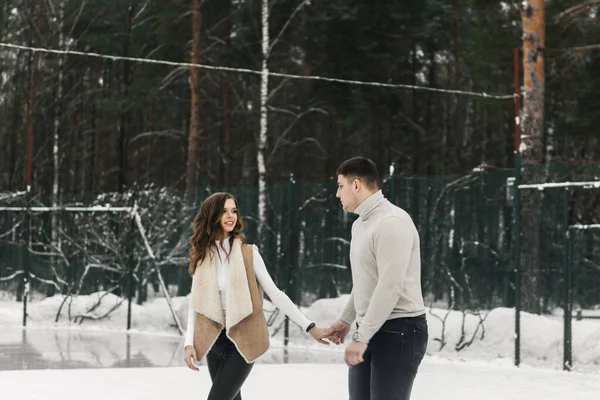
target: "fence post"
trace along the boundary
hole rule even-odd
[[[514,48],[514,75],[515,85],[514,83],[515,129],[514,168],[515,182],[515,223],[514,227],[515,243],[515,266],[514,270],[515,276],[515,344],[514,365],[520,366],[520,343],[521,339],[520,335],[521,331],[520,317],[521,307],[521,285],[520,281],[521,267],[521,241],[520,237],[521,233],[521,197],[519,188],[521,179],[521,163],[520,142],[521,138],[520,129],[520,72],[519,65],[520,57],[519,48]]]
[[[396,188],[394,170],[395,172],[395,166],[392,164],[389,169],[390,177],[390,201],[394,204],[399,204],[395,201],[396,197]]]
[[[568,227],[566,232],[565,239],[566,249],[564,275],[565,288],[564,293],[564,329],[563,358],[563,370],[570,371],[572,367],[572,309],[571,286],[571,264],[572,238],[572,231],[570,227]]]
[[[294,215],[293,207],[294,189],[294,185],[295,183],[293,174],[290,174],[289,179],[289,187],[287,199],[287,207],[288,213],[287,224],[288,232],[287,236],[288,240],[287,251],[287,255],[286,259],[288,263],[285,276],[285,292],[289,295],[294,288],[292,284],[293,275],[292,268],[293,264],[292,243],[292,226]],[[289,340],[289,319],[286,314],[284,322],[284,363],[287,364],[289,360],[288,346]],[[292,301],[294,301],[293,296],[292,297]]]
[[[126,237],[125,246],[127,253],[126,261],[127,275],[127,297],[128,301],[127,322],[127,330],[129,331],[131,327],[132,313],[131,311],[132,307],[132,300],[134,292],[134,271],[133,261],[134,257],[133,244],[134,243],[133,234],[135,227],[135,211],[137,203],[136,192],[137,194],[136,186],[134,183],[132,190],[131,203],[132,210],[129,216],[129,226]]]
[[[31,201],[31,187],[27,185],[27,190],[25,198],[26,200],[26,208],[24,220],[24,244],[22,248],[21,255],[22,268],[23,272],[22,276],[23,282],[23,305],[22,326],[25,327],[27,323],[27,313],[28,297],[30,286],[29,272],[30,262],[30,252],[29,247],[31,239],[31,217],[30,213]]]

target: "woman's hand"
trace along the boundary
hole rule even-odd
[[[308,333],[318,342],[327,345],[331,344],[330,343],[322,339],[326,338],[331,340],[331,337],[334,331],[330,328],[315,327],[311,328]]]
[[[200,371],[196,365],[198,361],[197,353],[196,352],[194,347],[192,346],[186,346],[185,348],[185,352],[184,359],[188,367],[189,368],[196,371]]]
[[[351,328],[349,324],[341,320],[337,320],[329,327],[332,331],[332,336],[334,343],[339,344],[344,344],[345,338],[349,332]]]

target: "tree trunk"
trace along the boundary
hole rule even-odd
[[[53,168],[52,187],[52,207],[58,207],[59,203],[59,190],[60,162],[59,158],[60,140],[60,132],[62,113],[63,90],[64,66],[64,57],[59,55],[58,62],[58,83],[56,105],[54,120],[53,145],[52,148]],[[51,218],[51,242],[53,248],[60,250],[61,244],[58,239],[58,214],[54,211]],[[64,38],[63,34],[64,24],[64,3],[60,3],[59,7],[58,24],[59,35],[58,44],[59,49],[64,49]],[[52,268],[55,273],[58,269],[58,261],[56,257],[51,257]],[[49,286],[47,295],[51,297],[54,293],[54,286]]]
[[[427,100],[425,108],[425,117],[424,121],[425,125],[425,131],[429,136],[433,125],[432,116],[436,114],[435,107],[435,94],[430,92],[427,96]],[[423,161],[423,148],[427,148],[427,138],[422,138],[425,142],[425,147],[421,141],[414,144],[416,153],[415,166],[415,172],[418,176],[424,174],[428,167]],[[436,76],[437,70],[436,57],[437,48],[431,41],[428,46],[430,54],[430,59],[428,83],[429,87],[436,87]]]
[[[231,83],[229,74],[226,72],[224,76],[225,80],[223,87],[224,126],[224,147],[225,165],[224,178],[225,186],[229,188],[232,183],[231,165],[232,161],[231,142],[231,108],[230,99]],[[225,41],[228,55],[230,54],[231,44],[232,14],[231,3],[230,1],[226,23]]]
[[[6,135],[5,130],[0,129],[0,152],[0,175],[0,187],[6,188],[9,184],[9,167],[6,163],[8,158],[7,154],[9,149],[8,143],[10,143],[10,135]],[[7,24],[7,20],[6,15],[8,15],[9,5],[9,1],[5,1],[4,5],[0,6],[0,42],[4,42],[4,31]],[[4,110],[0,110],[0,118],[4,119],[6,124],[8,119],[4,113]],[[4,65],[4,60],[0,60],[0,70],[3,70],[7,67]],[[5,91],[6,95],[8,95],[8,91]]]
[[[110,152],[99,150],[101,155],[102,167],[101,181],[104,186],[102,191],[112,190],[112,181],[110,171],[114,158]],[[106,87],[112,94],[113,87],[116,85],[118,91],[118,76],[115,80],[115,75],[119,76],[117,72],[115,72],[116,68],[114,63],[110,63],[104,68],[107,70],[103,70],[104,77],[102,87]],[[114,138],[113,131],[110,127],[109,129],[110,133],[105,136],[101,135],[104,146],[104,149],[113,149],[116,145]],[[110,95],[106,95],[102,89],[100,93],[101,98],[105,96],[110,97]],[[108,123],[112,127],[112,120]],[[100,122],[104,121],[101,117]],[[104,130],[100,129],[100,133]],[[102,128],[103,125],[99,126]]]
[[[26,187],[31,187],[33,178],[33,158],[34,132],[36,101],[36,92],[40,53],[36,51],[33,57],[33,62],[31,66],[29,93],[29,100],[27,110],[27,151],[26,174],[25,180],[26,184]],[[36,45],[38,48],[41,42],[42,16],[43,5],[43,0],[40,0],[37,20]]]
[[[522,17],[523,27],[523,58],[524,92],[522,119],[523,138],[522,153],[523,167],[522,184],[543,183],[544,178],[541,167],[543,160],[542,138],[544,126],[544,88],[545,84],[544,65],[545,41],[545,8],[544,0],[528,0],[523,3]],[[522,192],[522,208],[523,218],[521,263],[523,271],[522,287],[523,307],[525,311],[540,313],[540,246],[541,198],[540,192],[536,190]]]
[[[417,175],[420,171],[421,156],[420,152],[421,146],[422,132],[414,126],[413,129],[413,139],[412,146],[413,144],[412,164],[413,174]],[[419,65],[417,55],[418,47],[418,43],[415,41],[412,46],[412,58],[411,63],[412,67],[411,82],[414,87],[418,85],[417,77]],[[417,95],[417,91],[413,89],[411,92],[412,100],[412,104],[411,108],[412,114],[412,119],[415,123],[419,123],[418,108]],[[433,69],[433,66],[429,67]]]
[[[454,142],[456,159],[456,166],[459,170],[463,168],[464,156],[463,157],[464,135],[462,121],[462,100],[461,95],[457,95],[454,111],[454,118],[455,138]],[[453,46],[455,66],[454,67],[454,88],[457,90],[461,90],[461,71],[460,48],[460,17],[461,13],[460,4],[460,0],[454,0],[454,41]]]
[[[189,206],[193,206],[196,195],[197,173],[198,167],[197,163],[199,139],[200,122],[199,85],[199,68],[190,67],[190,118],[187,153],[186,180],[186,201]],[[198,64],[200,60],[202,18],[200,8],[201,4],[201,0],[193,0],[192,7],[192,51],[191,64]],[[188,294],[191,286],[191,280],[187,272],[187,268],[180,268],[179,272],[178,287],[178,295],[183,296]]]
[[[188,147],[186,177],[186,193],[191,199],[195,197],[192,192],[196,187],[197,179],[197,162],[199,138],[200,121],[199,98],[199,68],[190,68],[190,123],[188,141]],[[193,0],[192,19],[192,52],[191,63],[195,64],[199,63],[200,53],[200,42],[202,19],[200,9],[201,0]]]
[[[94,85],[95,92],[93,104],[93,126],[95,134],[94,141],[94,181],[93,186],[97,192],[102,192],[104,184],[104,170],[102,160],[102,121],[101,114],[102,110],[100,104],[103,96],[102,93],[102,88],[104,81],[101,85],[102,71],[102,61],[98,59],[95,66]]]
[[[23,188],[17,172],[18,168],[17,154],[19,147],[19,138],[15,135],[9,135],[9,152],[8,156],[9,178],[8,176],[9,184],[9,190],[11,191],[22,190]],[[11,112],[11,128],[13,132],[21,129],[22,113],[22,96],[27,90],[16,84],[12,100],[13,104]],[[21,57],[17,56],[16,60],[16,64],[19,65],[21,61]],[[26,79],[19,79],[19,82],[23,82],[24,87]]]
[[[268,64],[270,40],[269,35],[269,4],[268,0],[262,0],[262,66],[260,98],[260,129],[258,141],[257,152],[258,186],[259,191],[258,196],[258,234],[259,242],[262,243],[264,231],[264,226],[266,222],[266,177],[265,154],[267,144],[268,118],[267,102],[268,100],[269,75]]]
[[[85,139],[83,129],[83,125],[85,121],[84,109],[85,105],[85,81],[86,69],[85,65],[81,70],[79,86],[81,93],[79,97],[79,104],[77,114],[77,124],[75,130],[75,145],[74,147],[75,151],[73,155],[74,164],[73,177],[73,186],[74,192],[79,185],[78,193],[83,194],[84,190],[82,183],[79,179],[84,168],[85,162]]]
[[[153,153],[154,145],[154,139],[152,135],[147,138],[146,159],[146,178],[145,180],[148,185],[151,184],[152,174]],[[148,131],[153,132],[155,126],[154,122],[155,118],[155,107],[156,99],[153,95],[149,101]]]
[[[131,82],[131,62],[123,62],[123,90],[124,110],[121,114],[119,120],[119,165],[118,186],[117,190],[120,192],[124,190],[127,184],[128,168],[129,164],[128,159],[128,139],[131,122],[131,107],[129,104],[129,89]],[[129,57],[130,53],[131,36],[134,14],[134,6],[130,0],[127,12],[126,31],[124,36],[123,51],[123,57]]]

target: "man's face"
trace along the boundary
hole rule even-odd
[[[338,185],[336,196],[340,201],[345,212],[354,212],[358,206],[358,197],[356,189],[356,179],[348,178],[343,175],[338,175],[337,183]]]

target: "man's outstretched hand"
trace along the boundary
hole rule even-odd
[[[325,338],[330,340],[335,343],[331,338],[332,335],[334,335],[332,329],[330,328],[315,327],[311,328],[308,333],[318,342],[327,345],[330,343],[324,340]]]
[[[350,330],[350,325],[345,322],[341,320],[336,320],[330,327],[331,331],[332,331],[331,335],[328,339],[336,344],[343,344],[347,335]]]

